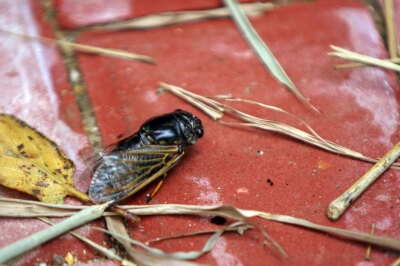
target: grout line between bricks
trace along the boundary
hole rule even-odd
[[[76,99],[81,116],[84,130],[86,133],[91,149],[94,151],[102,149],[103,145],[101,136],[94,113],[92,104],[85,85],[76,55],[74,49],[69,46],[59,44],[58,46],[63,58],[64,65],[68,73],[68,78],[73,90],[74,95]],[[47,20],[51,26],[56,39],[69,41],[75,37],[80,31],[63,31],[60,27],[56,18],[56,10],[51,0],[40,0]],[[112,243],[115,249],[129,257],[129,253],[123,252],[124,248],[120,243]],[[107,227],[110,228],[110,223],[106,218]],[[124,226],[129,234],[129,229],[124,225]],[[119,219],[118,217],[112,219]]]
[[[66,45],[58,44],[59,49],[61,53],[64,65],[68,73],[68,78],[73,90],[74,95],[78,105],[82,120],[84,130],[86,133],[90,147],[94,150],[99,150],[103,148],[103,145],[101,136],[94,113],[92,104],[85,85],[76,55],[74,49]],[[72,32],[63,31],[58,24],[56,17],[56,10],[51,0],[41,0],[41,4],[45,12],[46,19],[51,26],[56,39],[70,41],[71,38],[74,38],[76,34]]]

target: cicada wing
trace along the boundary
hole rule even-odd
[[[98,203],[113,201],[119,201],[133,194],[163,174],[176,164],[180,160],[183,155],[183,151],[180,151],[179,147],[175,145],[147,145],[141,147],[119,152],[110,153],[103,156],[102,161],[98,166],[94,172],[92,181],[89,190],[89,195],[92,201]]]
[[[120,140],[118,142],[112,143],[106,146],[105,148],[101,149],[94,150],[89,148],[83,151],[82,152],[80,156],[86,166],[86,168],[84,172],[80,175],[79,179],[80,181],[92,179],[97,168],[104,162],[104,158],[113,153],[117,149],[120,142],[130,137],[131,138],[136,136],[136,134],[135,134],[123,137],[121,136]]]
[[[88,148],[80,152],[80,157],[85,165],[86,165],[86,168],[83,173],[80,174],[79,179],[80,181],[91,180],[95,172],[99,165],[103,164],[103,159],[106,155],[111,153],[114,148],[116,144],[115,143],[110,145],[109,145],[103,149],[95,149],[95,150]]]

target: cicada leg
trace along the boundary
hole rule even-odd
[[[164,173],[160,178],[160,180],[156,187],[153,191],[146,199],[146,203],[149,203],[151,200],[159,190],[161,187],[167,175],[167,173]]]
[[[109,210],[114,212],[133,222],[140,222],[140,220],[139,216],[133,214],[124,209],[122,209],[116,206],[113,205],[108,208]]]

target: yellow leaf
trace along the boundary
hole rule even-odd
[[[0,184],[32,195],[44,202],[55,203],[62,203],[65,196],[69,194],[87,201],[89,196],[75,189],[72,178],[75,170],[75,165],[63,152],[56,144],[27,124],[13,116],[0,114]]]
[[[41,201],[49,203],[62,203],[64,197],[68,194],[62,186],[56,183],[54,183],[52,179],[48,177],[46,173],[41,170],[35,165],[25,159],[12,156],[2,155],[4,156],[0,156],[0,183],[5,186],[33,195]]]

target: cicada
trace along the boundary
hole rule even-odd
[[[173,112],[151,118],[144,123],[136,133],[115,143],[99,154],[97,162],[90,169],[93,174],[93,178],[89,188],[89,196],[92,202],[97,203],[103,203],[107,202],[114,203],[118,202],[132,195],[153,181],[164,176],[166,172],[176,165],[182,158],[187,151],[189,145],[195,144],[198,139],[202,137],[204,132],[201,120],[189,112],[178,109]]]

